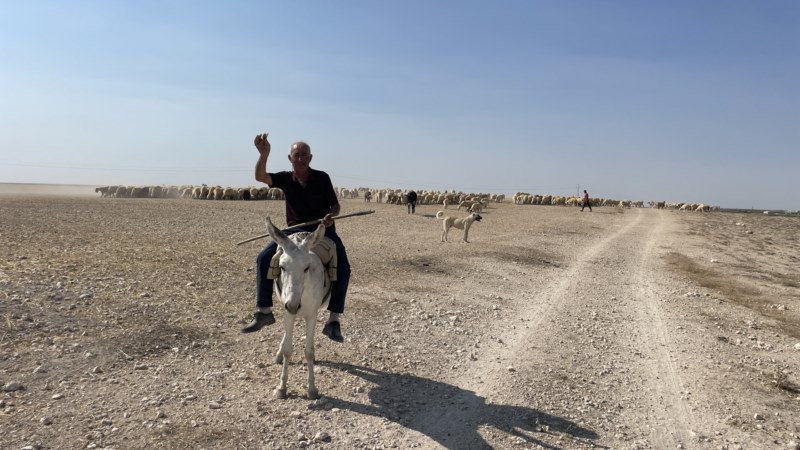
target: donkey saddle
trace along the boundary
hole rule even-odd
[[[334,242],[327,237],[323,237],[311,250],[319,257],[323,265],[326,269],[329,281],[337,281],[337,261],[336,246]],[[267,275],[267,279],[278,279],[280,275],[279,259],[284,250],[279,246],[276,253],[270,262],[270,266]],[[306,235],[311,233],[305,232],[300,232],[293,235],[302,239]]]

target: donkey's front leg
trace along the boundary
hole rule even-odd
[[[287,396],[287,389],[288,373],[292,350],[294,316],[288,314],[284,314],[284,335],[280,345],[280,347],[276,355],[276,363],[282,363],[279,385],[276,388],[274,392],[275,397],[279,399],[285,399]]]
[[[309,399],[315,399],[319,398],[319,394],[315,385],[314,368],[315,357],[314,346],[314,335],[316,323],[316,315],[306,318],[306,335],[305,356],[307,372],[307,390]]]

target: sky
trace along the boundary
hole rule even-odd
[[[269,132],[272,149],[267,171],[290,170],[287,155],[292,141],[307,140],[313,152],[312,167],[328,172],[337,187],[358,187],[574,195],[586,188],[592,197],[713,204],[725,208],[800,209],[800,1],[623,1],[597,0],[405,1],[88,1],[0,0],[0,183],[109,184],[204,184],[239,187],[255,186],[255,134]]]

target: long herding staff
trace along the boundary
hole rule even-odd
[[[343,218],[365,215],[375,213],[375,210],[366,210],[332,217],[335,221]],[[285,232],[298,228],[318,224],[322,222],[322,219],[315,220],[299,224],[286,228],[281,231]],[[256,240],[271,236],[268,233],[266,234],[254,237],[238,242],[237,245],[239,245]]]

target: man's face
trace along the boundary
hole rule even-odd
[[[312,155],[309,148],[305,146],[297,145],[293,145],[288,156],[289,160],[291,163],[294,169],[306,169],[309,165],[312,158]]]

